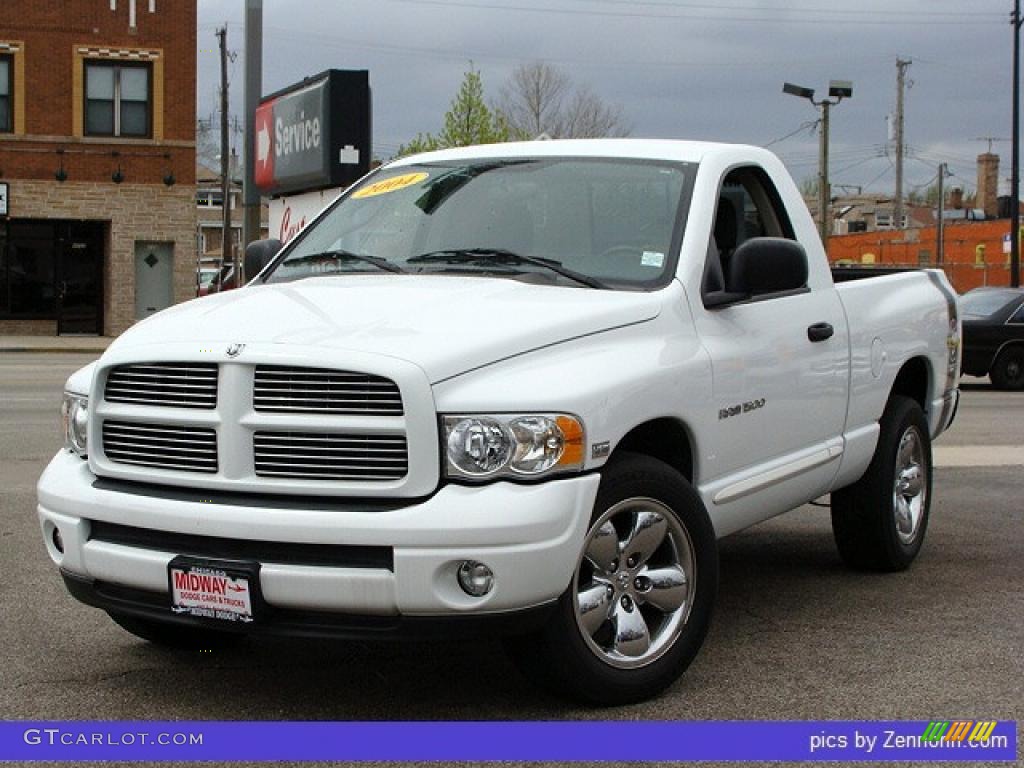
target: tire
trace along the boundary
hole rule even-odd
[[[112,620],[131,634],[157,645],[169,648],[188,650],[203,650],[228,647],[240,643],[243,638],[243,634],[165,622],[117,613],[108,613]]]
[[[1001,390],[1019,390],[1024,389],[1024,347],[1012,346],[1003,350],[997,357],[990,370],[989,375],[994,387]]]
[[[557,694],[595,705],[620,705],[642,701],[662,691],[682,674],[698,653],[709,627],[718,581],[718,559],[715,533],[701,499],[677,471],[656,459],[625,453],[612,459],[604,468],[590,526],[571,581],[548,624],[534,635],[506,638],[506,649],[526,676]]]
[[[854,484],[831,494],[833,534],[842,559],[849,567],[859,570],[893,572],[907,569],[920,551],[928,525],[932,479],[931,447],[927,422],[918,402],[904,396],[891,396],[882,417],[880,435],[872,461],[863,477]]]

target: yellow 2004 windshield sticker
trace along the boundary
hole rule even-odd
[[[375,196],[399,190],[425,180],[429,174],[425,172],[416,172],[392,177],[375,182],[359,189],[351,196],[354,198],[363,198]]]

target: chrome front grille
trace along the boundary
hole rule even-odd
[[[104,398],[110,402],[197,409],[215,409],[217,401],[218,367],[214,364],[190,363],[148,363],[117,366],[108,373],[104,394]]]
[[[403,403],[397,383],[387,378],[375,375],[328,369],[261,365],[255,368],[253,396],[253,406],[256,411],[269,412],[330,414],[355,414],[375,416],[399,416],[403,414]]]
[[[400,480],[408,474],[408,450],[405,436],[392,435],[280,432],[255,432],[253,442],[255,471],[258,476],[326,480],[386,481]]]
[[[204,490],[342,497],[421,498],[437,488],[440,463],[436,411],[429,383],[419,367],[395,358],[369,354],[351,355],[337,350],[252,344],[233,359],[220,349],[197,350],[195,343],[173,342],[159,348],[156,361],[120,357],[96,372],[97,391],[90,405],[90,465],[99,476]]]
[[[215,430],[210,428],[147,423],[133,423],[118,421],[105,421],[102,426],[102,451],[111,462],[170,470],[181,470],[193,472],[216,473],[218,469],[217,442]]]

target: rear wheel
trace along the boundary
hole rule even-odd
[[[1024,389],[1024,347],[1014,346],[1003,350],[997,357],[989,374],[992,382],[996,388],[1004,390],[1017,390]]]
[[[562,695],[567,693],[589,703],[608,705],[631,703],[654,696],[677,679],[696,656],[707,632],[718,579],[717,551],[714,531],[700,498],[678,472],[660,461],[644,456],[626,455],[613,459],[604,471],[590,526],[570,584],[547,627],[535,635],[506,640],[512,656],[527,675]]]
[[[112,620],[131,634],[155,644],[170,648],[190,650],[203,650],[227,647],[241,642],[243,635],[239,633],[234,633],[153,620],[119,613],[109,613]]]
[[[881,419],[881,431],[872,462],[863,477],[854,484],[831,494],[833,532],[841,557],[848,566],[861,570],[896,571],[908,568],[921,548],[928,524],[931,484],[931,448],[927,422],[918,402],[906,397],[892,396]]]

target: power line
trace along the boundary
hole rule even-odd
[[[664,7],[683,9],[762,11],[778,11],[782,12],[877,16],[881,12],[876,10],[838,9],[833,7],[789,6],[775,6],[768,8],[756,5],[731,5],[678,2],[670,0],[628,0],[624,3],[620,0],[577,0],[577,2],[591,2],[595,4]],[[934,17],[964,18],[965,16],[1003,19],[1006,14],[995,12],[932,11],[887,9],[883,12],[887,15],[898,15],[911,16],[915,18]]]
[[[813,120],[802,123],[798,128],[787,134],[771,141],[763,145],[766,148],[775,145],[811,128],[815,128],[819,124],[820,120]]]
[[[870,181],[863,185],[864,190],[876,183],[886,175],[889,171],[894,169],[893,166],[892,160],[886,156],[885,158],[888,162],[888,166],[880,173]]]
[[[513,5],[491,2],[462,3],[449,0],[390,0],[397,3],[455,8],[466,10],[491,10],[614,18],[642,18],[710,21],[731,23],[738,22],[801,24],[819,24],[825,21],[850,24],[880,26],[905,25],[943,25],[948,26],[979,25],[992,26],[1001,22],[996,19],[980,19],[972,18],[952,20],[902,19],[878,18],[887,14],[875,13],[872,18],[842,18],[823,16],[814,19],[805,15],[799,18],[792,17],[711,15],[688,13],[675,14],[657,13],[645,13],[637,11],[610,11]],[[731,8],[712,6],[714,10],[730,12]],[[747,8],[743,10],[759,12],[769,9]]]
[[[881,159],[885,156],[877,154],[862,159],[832,173],[833,176],[837,176],[873,160]]]
[[[392,56],[408,56],[452,60],[461,62],[487,60],[500,62],[521,63],[524,58],[521,53],[500,54],[490,50],[454,49],[449,46],[434,48],[418,46],[368,42],[364,39],[350,39],[281,27],[265,25],[264,29],[274,31],[275,39],[299,42],[307,49],[312,42],[324,48],[339,49],[347,52],[356,49],[386,52]],[[645,67],[667,69],[743,68],[818,64],[821,60],[803,59],[791,59],[784,61],[744,60],[697,61],[629,60],[606,58],[596,62],[593,58],[571,57],[544,57],[536,57],[547,63],[601,69],[621,69],[626,62],[631,67]],[[873,61],[874,57],[846,58],[847,63]]]

